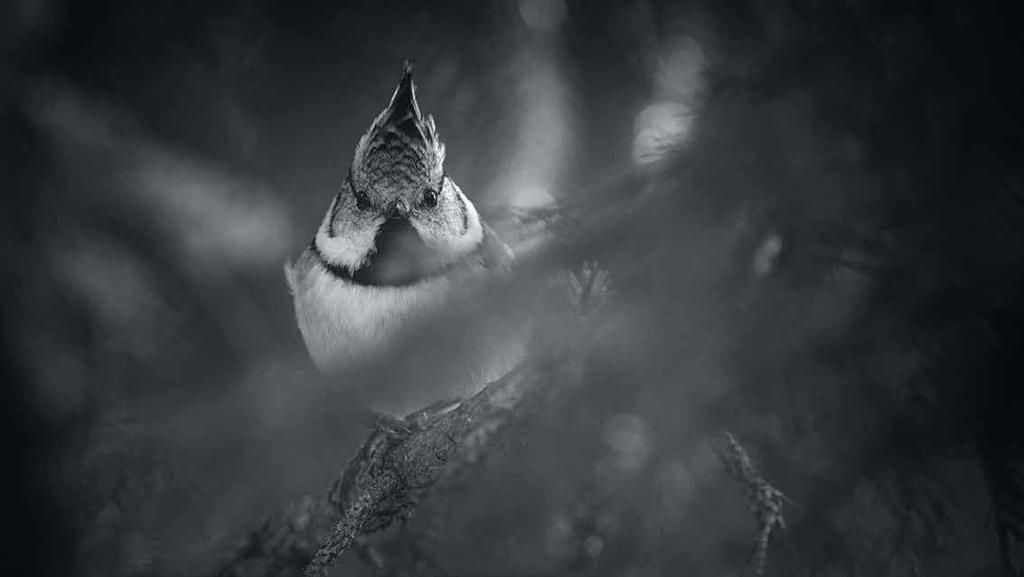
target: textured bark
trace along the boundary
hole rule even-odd
[[[748,506],[755,515],[758,526],[758,535],[750,558],[754,575],[759,577],[764,575],[771,534],[775,528],[785,529],[786,525],[782,513],[783,504],[786,499],[784,494],[765,480],[754,464],[744,448],[732,434],[727,432],[726,437],[727,445],[721,456],[724,466],[731,476],[744,485],[747,495]]]
[[[463,402],[434,405],[400,419],[378,416],[374,431],[349,463],[326,498],[316,501],[324,507],[305,524],[286,520],[282,529],[272,532],[265,527],[251,534],[247,542],[217,574],[226,577],[248,577],[278,575],[298,575],[294,568],[306,565],[303,574],[309,577],[325,575],[339,558],[351,549],[361,536],[384,528],[410,514],[416,503],[442,478],[456,474],[462,466],[481,461],[494,445],[534,414],[536,408],[548,403],[579,379],[578,353],[563,347],[526,363]],[[311,545],[329,529],[329,534],[315,548]]]
[[[399,479],[393,471],[384,470],[365,486],[345,510],[329,536],[317,551],[305,570],[305,575],[322,575],[332,566],[337,559],[349,549],[354,541],[361,533],[366,522],[375,512],[380,503],[390,494],[399,490]]]

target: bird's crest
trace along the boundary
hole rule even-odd
[[[368,195],[386,195],[413,187],[437,187],[444,173],[445,146],[441,141],[432,115],[422,115],[416,98],[412,64],[407,60],[403,65],[403,75],[391,98],[389,105],[378,115],[369,129],[358,141],[352,166],[352,177],[354,186]]]

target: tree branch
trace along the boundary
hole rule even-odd
[[[783,502],[787,499],[783,493],[765,481],[740,443],[731,433],[726,432],[727,448],[719,454],[729,474],[746,487],[748,506],[755,515],[759,530],[754,549],[751,555],[754,574],[759,577],[764,574],[770,537],[774,528],[786,529],[782,511]]]
[[[540,408],[555,405],[559,396],[579,383],[581,349],[589,332],[582,325],[610,293],[607,272],[588,262],[578,274],[571,274],[568,289],[573,311],[568,325],[579,324],[567,333],[568,339],[532,347],[533,353],[523,364],[462,402],[440,402],[399,419],[375,414],[374,430],[350,462],[314,515],[315,522],[302,524],[286,519],[284,528],[271,534],[266,526],[252,533],[247,542],[217,575],[221,577],[244,577],[298,575],[295,568],[305,565],[305,577],[322,577],[363,535],[380,530],[411,515],[417,501],[441,480],[459,472],[466,465],[483,460],[511,431],[526,424]],[[314,551],[310,544],[318,540],[333,523],[333,527]]]

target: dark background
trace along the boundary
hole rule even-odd
[[[15,0],[0,11],[0,120],[3,126],[3,413],[9,532],[4,570],[17,575],[191,575],[207,573],[245,531],[305,495],[321,493],[367,433],[359,412],[369,399],[314,374],[296,329],[280,267],[308,241],[346,171],[355,142],[390,95],[404,58],[416,59],[420,104],[434,114],[448,149],[447,169],[486,216],[500,223],[511,208],[546,198],[587,208],[634,198],[634,209],[580,252],[609,266],[618,291],[587,392],[513,451],[518,467],[498,467],[459,496],[436,554],[457,574],[737,574],[753,542],[754,526],[738,486],[722,474],[710,446],[725,428],[738,433],[773,482],[793,499],[789,529],[772,548],[770,575],[1005,575],[1018,568],[1022,522],[1020,400],[1024,218],[1019,29],[1007,8],[994,3],[545,1],[499,2],[71,2]],[[651,124],[687,140],[660,165],[636,166],[637,143]]]

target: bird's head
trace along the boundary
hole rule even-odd
[[[398,285],[411,284],[438,272],[473,251],[483,238],[482,225],[474,206],[444,171],[445,151],[432,116],[422,114],[416,99],[411,63],[405,62],[401,79],[388,104],[360,139],[349,171],[318,232],[313,245],[327,264],[352,277],[355,282],[374,285]]]

